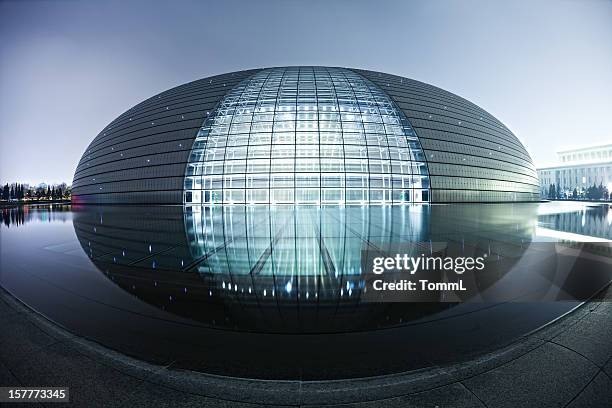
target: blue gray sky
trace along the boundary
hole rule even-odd
[[[612,142],[612,1],[601,0],[513,1],[468,0],[428,1],[192,1],[0,1],[0,181],[41,182],[71,182],[77,162],[88,144],[107,123],[130,107],[156,93],[188,81],[225,72],[256,67],[287,65],[329,65],[372,69],[417,79],[443,88],[473,101],[503,121],[526,145],[538,166],[554,162],[556,149]]]

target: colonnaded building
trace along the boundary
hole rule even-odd
[[[518,138],[497,119],[475,104],[444,90],[415,80],[377,72],[335,67],[303,66],[257,69],[223,74],[191,82],[160,93],[126,111],[101,131],[89,145],[79,163],[73,181],[72,196],[75,203],[115,203],[208,205],[225,204],[379,204],[446,202],[494,202],[535,201],[539,199],[539,182],[532,160]]]
[[[571,195],[574,189],[578,191],[583,191],[592,186],[597,186],[601,185],[607,187],[608,191],[612,191],[612,143],[602,145],[565,150],[557,152],[558,163],[552,166],[543,167],[538,169],[538,173],[541,183],[541,193],[542,197],[547,197],[549,193],[549,186],[554,185],[559,192],[567,196]]]

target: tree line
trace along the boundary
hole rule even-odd
[[[64,183],[49,186],[42,184],[38,186],[30,186],[26,184],[14,183],[7,183],[2,187],[1,196],[2,201],[30,201],[35,200],[39,201],[43,200],[47,201],[54,200],[66,200],[71,198],[71,188]]]
[[[609,191],[601,182],[599,186],[595,184],[585,189],[579,189],[575,188],[572,190],[562,189],[554,183],[549,185],[547,198],[552,199],[570,199],[601,200],[608,200],[612,199]]]

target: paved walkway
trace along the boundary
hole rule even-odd
[[[109,350],[97,344],[74,335],[43,318],[0,288],[0,384],[30,386],[69,386],[72,406],[122,406],[137,407],[196,406],[219,407],[290,406],[346,406],[355,408],[394,407],[612,407],[612,287],[596,299],[584,304],[567,315],[537,331],[525,336],[508,347],[465,363],[373,378],[317,382],[248,380],[214,376],[151,365]],[[62,406],[55,403],[50,407]]]

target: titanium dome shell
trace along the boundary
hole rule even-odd
[[[236,72],[203,79],[173,88],[149,99],[130,109],[112,122],[92,141],[78,164],[72,188],[74,203],[186,204],[191,205],[238,204],[385,204],[434,202],[486,202],[539,201],[539,187],[535,167],[520,141],[499,121],[476,105],[441,89],[410,79],[370,71],[325,67],[281,67]]]

